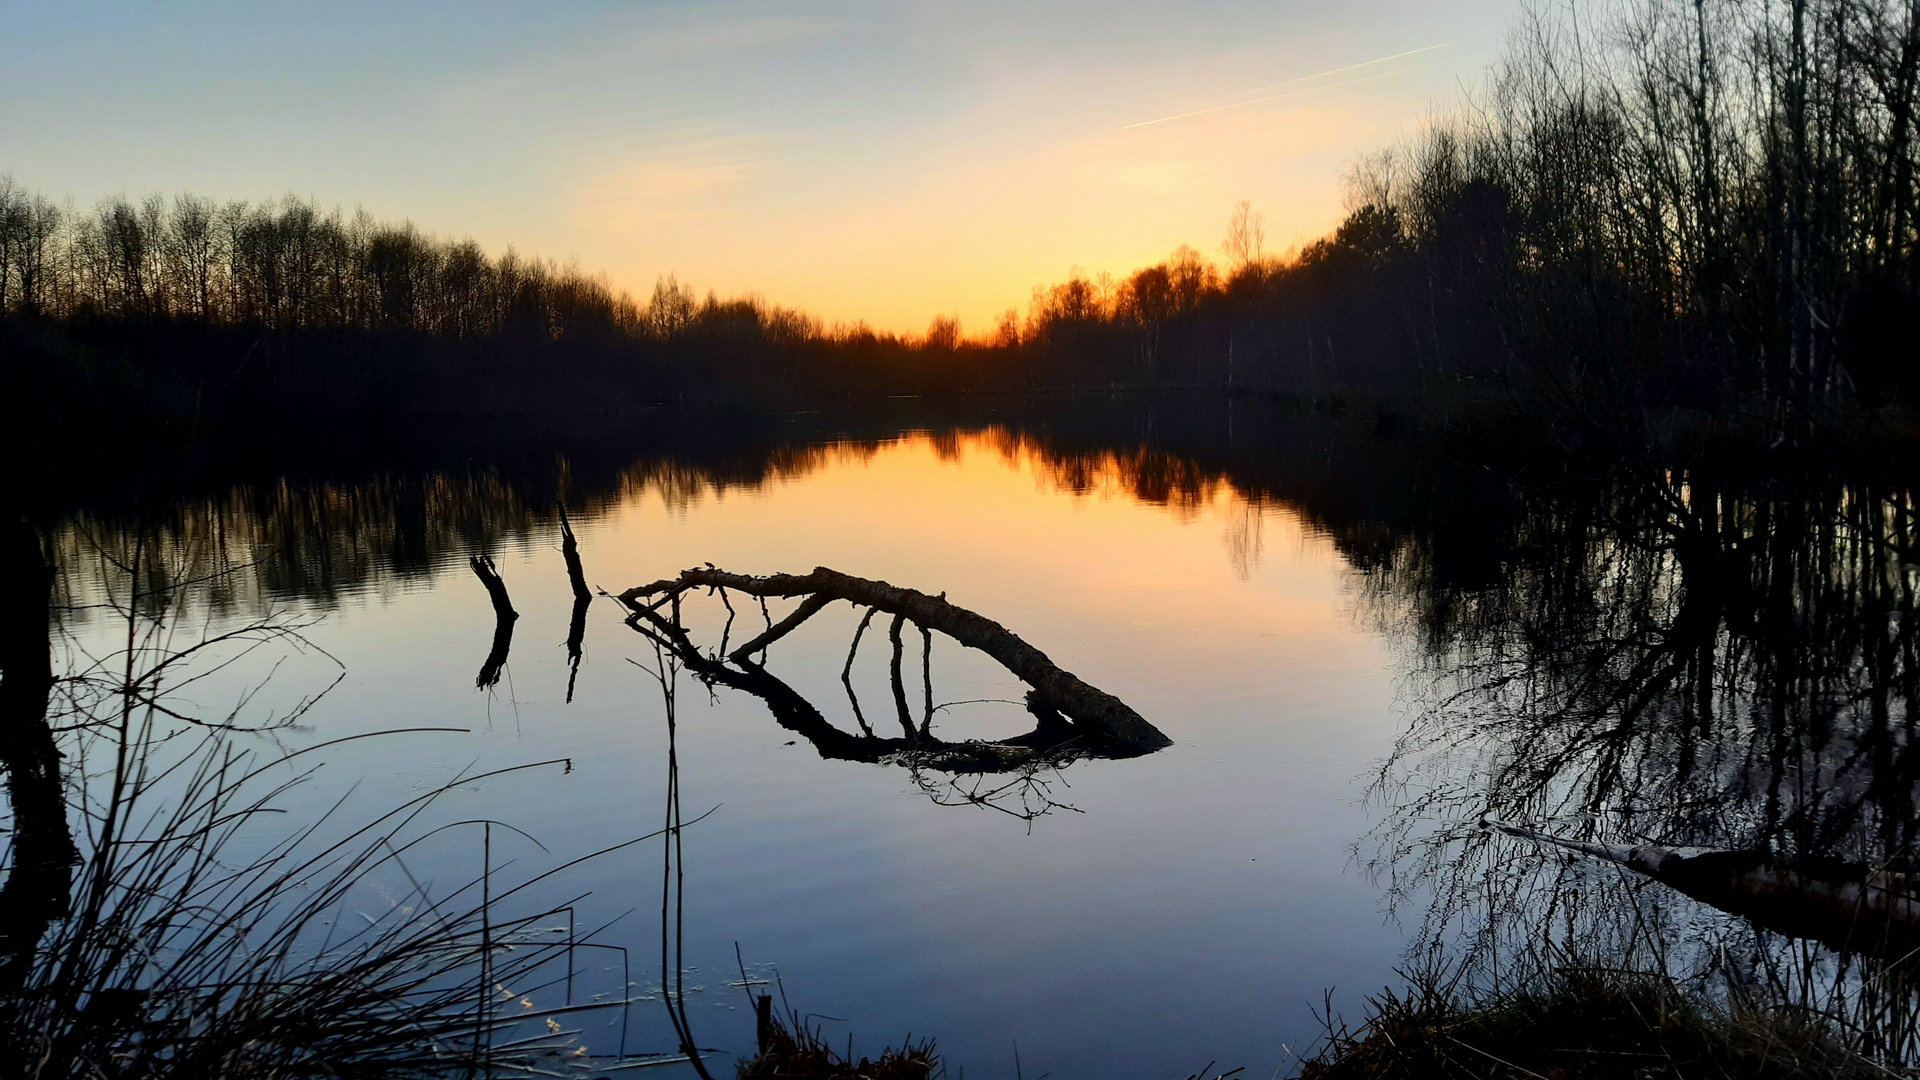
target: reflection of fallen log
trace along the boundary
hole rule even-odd
[[[753,658],[833,601],[843,600],[910,620],[925,630],[937,630],[964,645],[983,651],[1033,688],[1027,697],[1035,711],[1055,711],[1077,726],[1141,752],[1170,746],[1171,740],[1123,702],[1055,665],[1046,655],[998,623],[937,596],[820,567],[805,575],[776,574],[759,578],[710,568],[684,570],[678,577],[627,590],[619,598],[636,612],[655,616],[660,605],[696,588],[731,589],[761,598],[800,597],[802,602],[785,618],[729,653],[727,658],[749,671]]]
[[[954,773],[1004,773],[1035,767],[1057,767],[1081,758],[1134,756],[1139,750],[1081,730],[1050,711],[1030,705],[1040,723],[1029,733],[1001,740],[950,742],[917,732],[896,738],[846,732],[830,723],[810,701],[764,667],[749,661],[737,661],[734,668],[675,642],[674,651],[698,677],[761,697],[781,726],[807,739],[824,758],[879,764],[897,764]]]
[[[1166,739],[1126,706],[1053,667],[1047,659],[999,625],[934,597],[824,570],[802,577],[750,578],[708,569],[628,592],[620,598],[630,609],[628,624],[709,686],[722,685],[760,697],[780,725],[806,739],[824,758],[901,766],[936,804],[987,807],[1027,821],[1069,806],[1053,800],[1050,773],[1082,759],[1136,757],[1166,744]],[[1037,721],[1033,730],[1007,739],[950,741],[935,736],[933,691],[931,632],[920,616],[966,643],[984,642],[995,659],[1013,655],[1045,687],[1064,687],[1081,717],[1070,718],[1037,686],[1027,696],[1026,709]],[[859,734],[834,726],[814,704],[766,667],[765,650],[838,598],[868,607],[854,632],[841,677]],[[893,614],[886,636],[891,652],[887,681],[902,734],[898,737],[877,736],[864,716],[850,675],[861,641],[876,614],[884,610]],[[695,643],[682,619],[684,593],[703,588],[717,594],[729,614],[717,649],[708,652]],[[912,617],[921,633],[924,714],[916,724],[905,687],[903,627]],[[727,591],[733,588],[760,598],[768,629],[735,649],[727,648],[736,612]],[[797,596],[802,601],[778,623],[766,610],[765,596]],[[1151,733],[1137,742],[1115,737],[1114,728]]]
[[[1033,731],[999,740],[947,741],[931,734],[932,707],[922,725],[915,726],[907,715],[897,673],[901,656],[897,641],[893,658],[895,702],[902,711],[902,737],[878,737],[864,721],[850,680],[843,678],[861,735],[842,730],[827,720],[813,703],[753,658],[726,659],[718,652],[710,655],[697,647],[678,618],[679,603],[674,603],[671,619],[643,604],[635,604],[627,623],[685,666],[708,686],[722,685],[760,697],[780,726],[805,738],[823,758],[905,767],[922,790],[939,805],[972,805],[993,809],[1030,822],[1057,809],[1076,810],[1052,799],[1052,780],[1043,775],[1084,759],[1134,757],[1149,752],[1075,724],[1029,694],[1027,709],[1038,721]],[[849,672],[860,634],[875,613],[869,609],[847,658]],[[923,668],[930,682],[930,659]],[[943,781],[935,774],[951,774]]]
[[[1792,937],[1816,940],[1841,951],[1901,959],[1920,949],[1920,891],[1912,874],[1890,872],[1853,862],[1827,857],[1777,858],[1761,852],[1711,848],[1610,845],[1563,839],[1521,827],[1483,822],[1485,827],[1520,838],[1609,861],[1646,876],[1724,912],[1741,916],[1760,927]]]

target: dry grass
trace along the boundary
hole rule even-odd
[[[737,1074],[743,1080],[904,1080],[927,1080],[943,1073],[932,1039],[915,1042],[909,1037],[899,1048],[884,1048],[877,1059],[851,1059],[851,1050],[844,1054],[836,1051],[826,1042],[818,1028],[806,1025],[797,1015],[784,1022],[767,1012],[761,1021],[760,1051],[755,1057],[738,1061]]]
[[[627,1064],[604,1043],[591,1055],[576,1026],[628,1006],[625,993],[575,1003],[575,972],[606,949],[575,929],[573,902],[558,877],[593,854],[542,872],[509,876],[502,870],[538,841],[503,823],[456,813],[437,804],[489,778],[566,766],[559,760],[469,771],[377,813],[359,815],[351,789],[297,817],[291,794],[315,779],[319,751],[376,734],[349,735],[288,750],[278,741],[332,683],[275,712],[261,695],[287,656],[325,656],[300,635],[305,625],[273,617],[223,632],[187,630],[181,590],[141,593],[153,567],[135,548],[104,608],[126,626],[105,655],[93,656],[74,638],[58,640],[67,662],[46,720],[64,755],[64,799],[80,860],[48,890],[61,916],[9,937],[0,992],[0,1080],[332,1077],[383,1080],[496,1074],[571,1076],[583,1067]],[[411,863],[472,854],[479,865],[475,876],[424,883]],[[229,712],[201,714],[193,703],[223,674],[241,688]],[[14,874],[10,836],[0,846],[0,870]],[[8,804],[0,822],[12,832],[21,815]]]
[[[1620,1080],[1752,1078],[1759,1080],[1909,1076],[1911,1072],[1891,1070],[1846,1048],[1834,1023],[1809,1013],[1703,1001],[1663,975],[1582,968],[1559,970],[1531,987],[1491,994],[1466,993],[1441,976],[1415,977],[1407,990],[1368,999],[1368,1020],[1356,1031],[1329,1018],[1326,1044],[1300,1069],[1300,1080],[1388,1080],[1392,1078],[1472,1078],[1476,1080]]]

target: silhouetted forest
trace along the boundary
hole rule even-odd
[[[970,339],[943,317],[919,340],[838,326],[752,298],[725,300],[663,277],[644,303],[579,270],[318,206],[305,199],[220,203],[197,196],[113,198],[79,211],[0,181],[0,337],[11,429],[28,454],[70,461],[103,438],[140,446],[216,430],[265,440],[294,425],[337,419],[344,438],[365,438],[430,417],[645,408],[701,412],[831,407],[855,398],[988,391],[1194,386],[1382,405],[1429,421],[1521,413],[1555,430],[1659,438],[1741,426],[1778,444],[1868,411],[1913,404],[1920,378],[1909,314],[1920,297],[1916,265],[1915,102],[1920,93],[1920,11],[1902,0],[1791,0],[1766,6],[1651,0],[1607,24],[1543,17],[1523,26],[1481,92],[1404,145],[1362,160],[1349,178],[1352,210],[1333,234],[1281,259],[1263,254],[1260,220],[1244,203],[1233,217],[1219,266],[1190,247],[1122,278],[1076,272],[1003,315],[990,338]]]
[[[1920,8],[1890,0],[1794,0],[1762,6],[1651,0],[1610,24],[1543,18],[1523,26],[1483,91],[1403,146],[1363,159],[1350,178],[1351,212],[1334,234],[1281,261],[1259,258],[1257,223],[1238,215],[1224,247],[1231,265],[1220,278],[1190,249],[1118,282],[1077,277],[1039,293],[1018,338],[1066,382],[1108,377],[1205,383],[1313,394],[1340,387],[1503,399],[1556,415],[1639,428],[1650,410],[1750,408],[1778,430],[1808,424],[1834,408],[1913,401],[1920,381],[1911,317],[1917,298],[1914,104],[1920,67]]]

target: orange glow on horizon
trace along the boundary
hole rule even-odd
[[[301,18],[264,10],[244,27],[208,12],[131,10],[108,26],[53,5],[22,24],[24,48],[0,81],[35,107],[0,120],[8,170],[21,186],[84,206],[104,195],[191,192],[221,200],[295,195],[455,238],[577,267],[644,301],[662,275],[725,297],[753,296],[824,320],[919,337],[935,316],[958,316],[965,337],[988,337],[998,316],[1075,269],[1121,277],[1186,245],[1215,254],[1232,207],[1247,199],[1266,217],[1269,255],[1327,234],[1343,213],[1342,178],[1355,158],[1406,136],[1435,108],[1449,108],[1495,54],[1516,0],[1421,6],[1393,0],[1274,6],[1227,0],[1174,7],[979,3],[852,6],[822,14],[775,5],[583,6],[476,10],[455,21],[387,4],[387,32],[356,35],[351,50]],[[176,22],[193,26],[190,50],[154,48]]]
[[[936,315],[958,315],[967,338],[986,338],[1003,310],[1026,309],[1033,287],[1063,280],[1073,268],[1120,277],[1160,261],[1184,243],[1214,258],[1232,206],[1245,197],[1266,217],[1270,256],[1329,233],[1343,215],[1342,171],[1358,148],[1351,108],[1290,100],[1276,107],[1205,116],[1150,128],[1107,130],[998,163],[953,158],[925,171],[913,187],[887,202],[832,206],[803,220],[778,222],[740,205],[777,166],[773,158],[728,145],[709,146],[679,162],[641,161],[581,182],[570,194],[570,225],[596,243],[579,257],[584,266],[605,269],[616,286],[643,300],[663,273],[721,297],[748,294],[840,324],[865,323],[877,330],[918,337]]]
[[[1124,97],[1037,132],[1022,100],[988,99],[947,123],[952,136],[909,152],[910,166],[873,193],[852,181],[858,164],[811,158],[788,140],[732,134],[690,138],[664,151],[656,147],[568,181],[564,203],[568,233],[590,239],[577,256],[639,299],[648,295],[656,278],[669,272],[704,294],[751,295],[837,323],[919,337],[935,316],[959,316],[963,337],[984,339],[1007,308],[1025,310],[1034,287],[1064,280],[1073,269],[1121,277],[1162,260],[1183,243],[1215,258],[1231,209],[1245,198],[1265,217],[1270,257],[1330,233],[1344,214],[1343,178],[1357,156],[1394,142],[1427,114],[1406,93],[1473,61],[1445,44],[1430,45],[1281,82],[1284,93],[1223,98],[1217,93],[1134,103]]]

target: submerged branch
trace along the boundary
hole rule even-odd
[[[1914,876],[1835,858],[1819,857],[1788,859],[1757,851],[1651,845],[1611,845],[1566,839],[1522,827],[1483,821],[1483,827],[1515,837],[1613,863],[1643,875],[1724,912],[1744,917],[1756,926],[1792,937],[1816,940],[1835,949],[1900,959],[1920,948],[1920,900]]]
[[[842,600],[911,620],[923,628],[940,631],[964,645],[986,653],[1031,687],[1030,701],[1057,711],[1074,723],[1144,752],[1170,746],[1172,740],[1116,697],[1094,687],[1054,664],[1046,655],[997,622],[936,596],[819,567],[807,575],[778,574],[758,577],[709,568],[688,569],[676,577],[626,590],[619,597],[632,611],[651,610],[661,600],[697,588],[729,588],[764,600],[770,597],[803,597],[807,616],[834,599]],[[761,638],[782,636],[800,622],[791,616]],[[736,661],[756,643],[751,642],[731,654]]]
[[[475,687],[486,688],[496,685],[509,655],[514,625],[518,615],[511,606],[506,589],[491,557],[480,555],[470,557],[470,566],[489,594],[496,616],[496,626],[489,653],[476,677]]]
[[[503,621],[517,619],[518,614],[512,607],[503,581],[492,558],[486,555],[470,556],[470,567],[486,589],[488,593],[497,618]]]
[[[570,524],[563,504],[557,504],[562,533],[562,552],[574,597],[566,643],[569,673],[565,700],[569,705],[573,700],[578,671],[582,656],[587,612],[592,600],[592,594],[586,583],[577,541]]]

